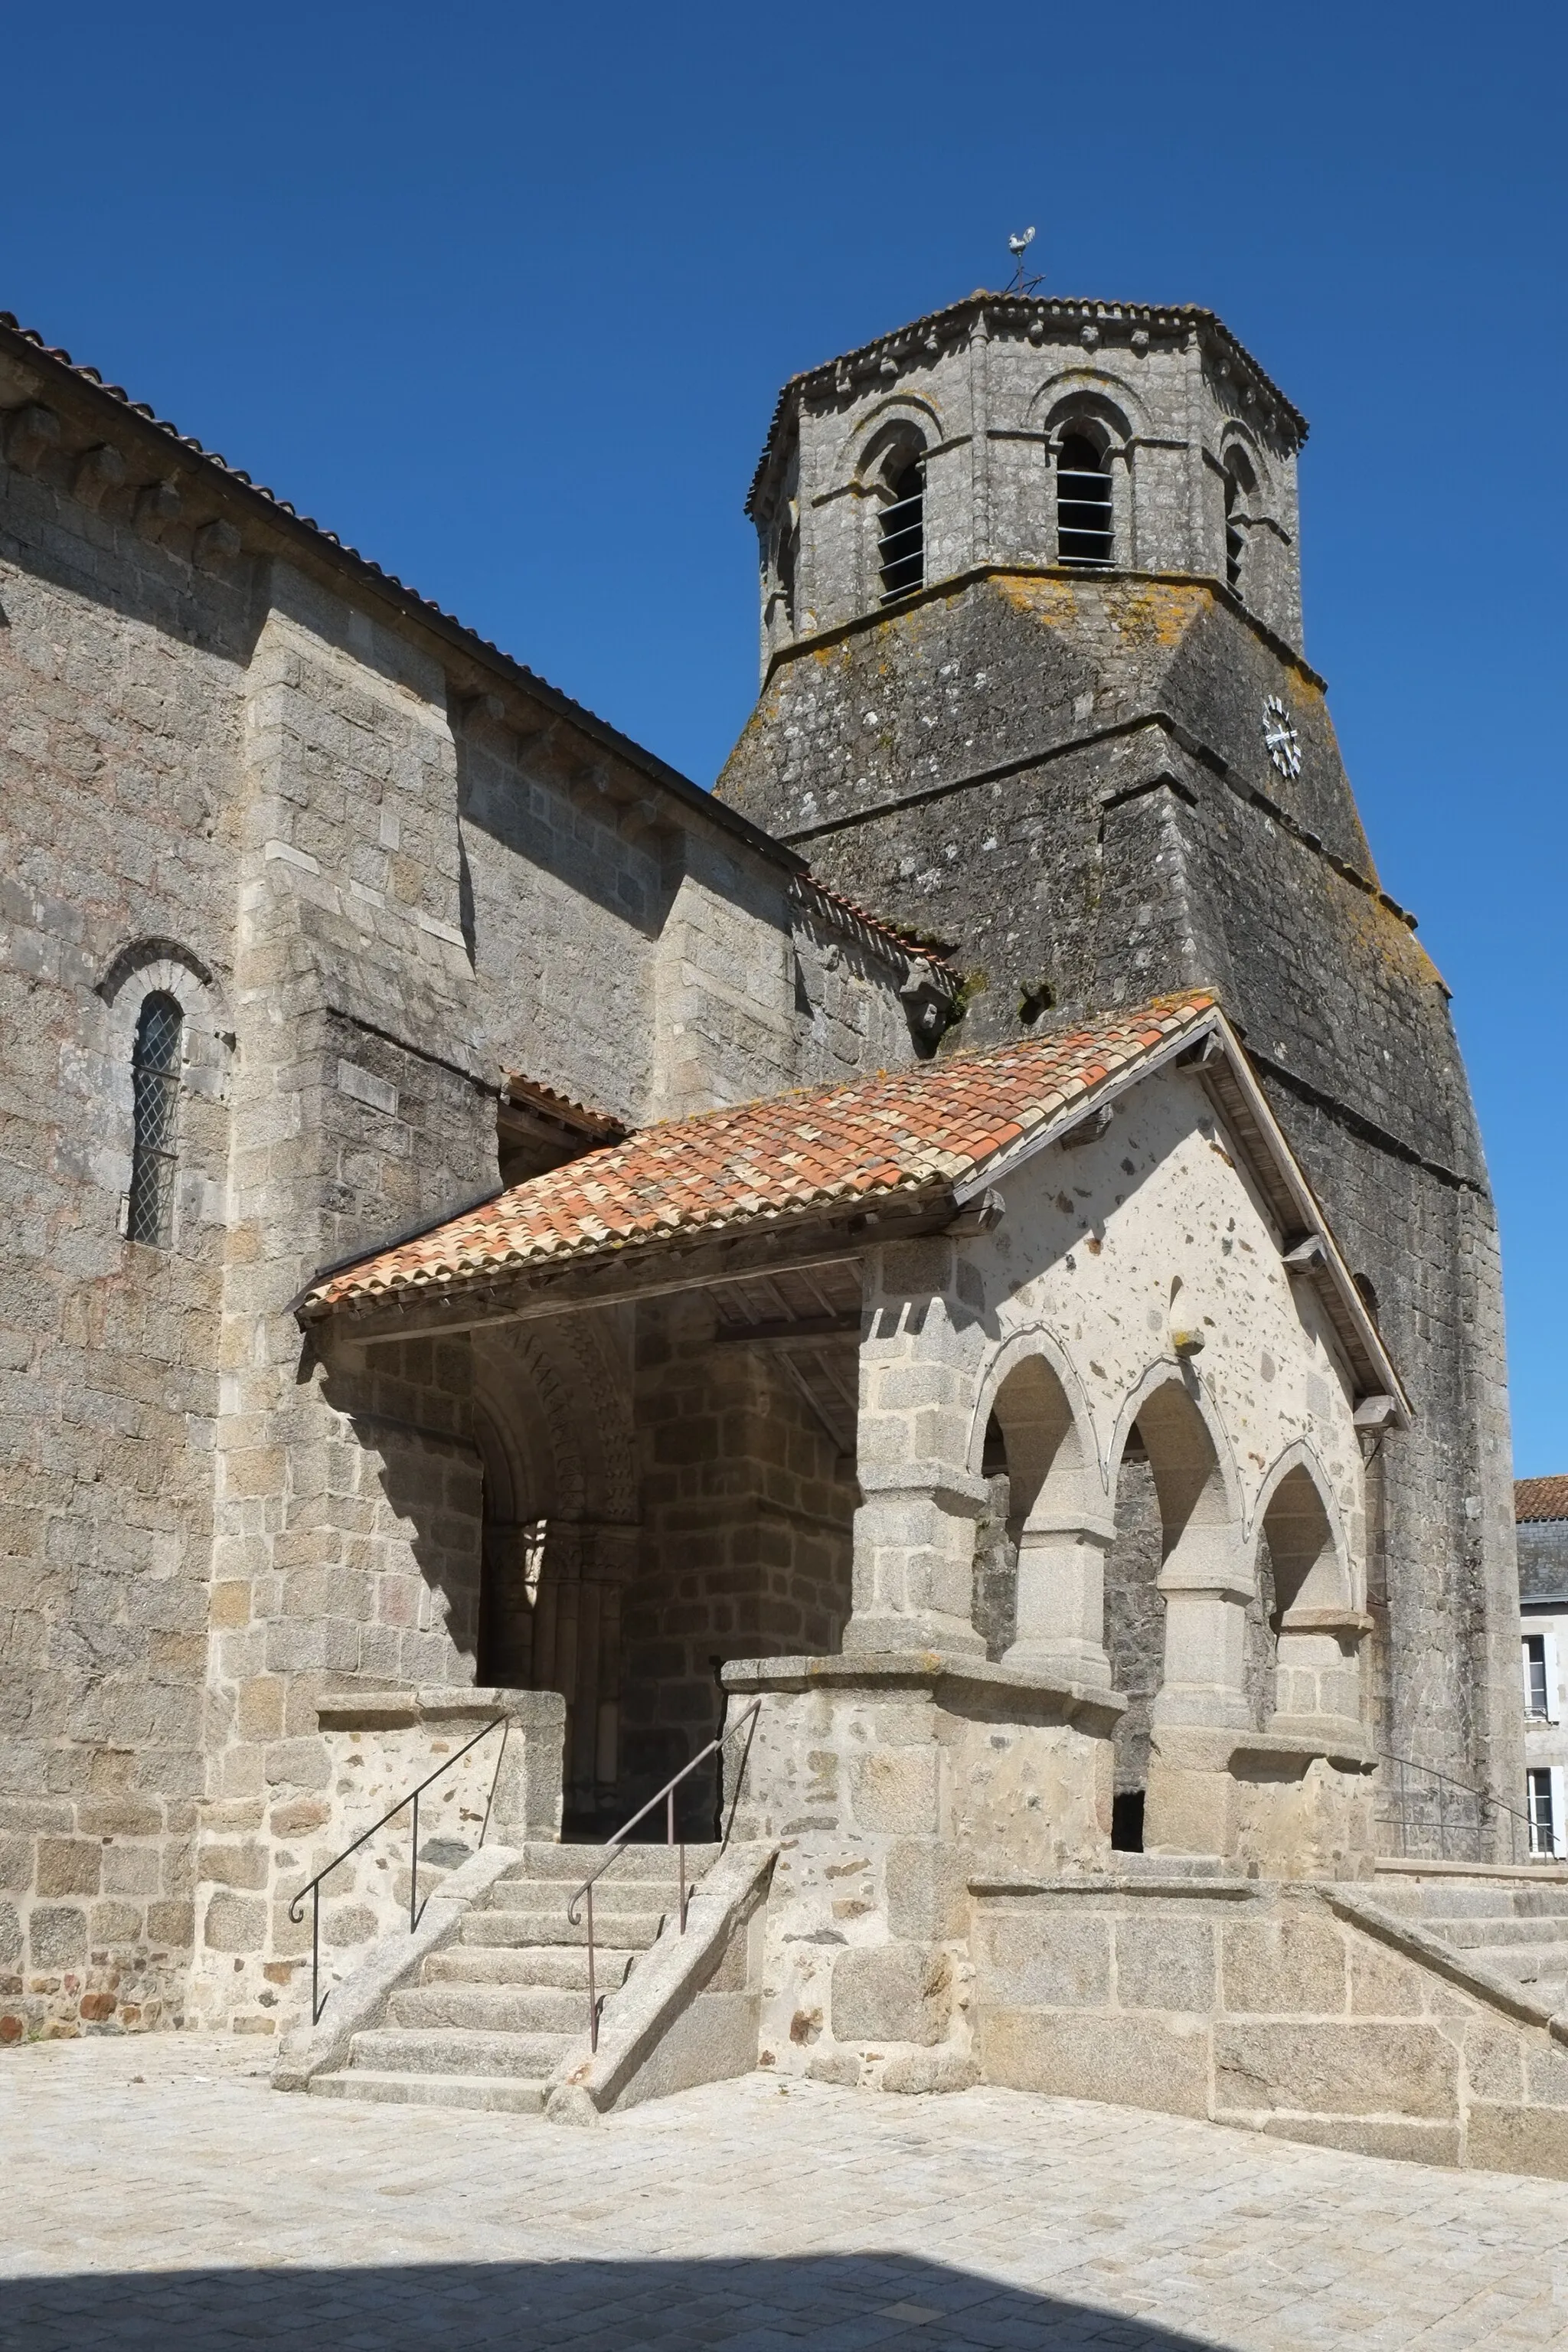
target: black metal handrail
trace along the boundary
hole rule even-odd
[[[667,1843],[678,1848],[679,1933],[686,1932],[689,1896],[685,1871],[685,1839],[676,1832],[675,1791],[703,1762],[724,1747],[744,1723],[751,1725],[720,1841],[721,1853],[727,1847],[761,1705],[761,1697],[752,1701],[737,1718],[694,1757],[606,1841],[604,1859],[574,1892],[567,1906],[567,1922],[574,1927],[583,1924],[580,1906],[586,1902],[590,2050],[596,2053],[602,1997],[597,1996],[593,1891],[595,1885],[623,1851],[627,1835],[663,1801],[667,1808]]]
[[[506,1745],[507,1716],[493,1718],[348,1846],[300,1889],[289,1904],[289,1917],[297,1925],[301,1919],[301,1906],[307,1895],[312,1897],[311,1965],[312,1969],[311,2024],[317,2024],[331,1990],[319,1999],[319,1934],[321,1882],[406,1806],[412,1806],[412,1837],[409,1908],[409,1933],[416,1931],[421,1909],[417,1900],[418,1809],[420,1794],[500,1726],[503,1732],[478,1843],[482,1846]]]
[[[1529,1814],[1495,1795],[1431,1766],[1390,1751],[1379,1751],[1380,1760],[1400,1768],[1395,1824],[1399,1832],[1401,1857],[1407,1858],[1410,1829],[1407,1776],[1413,1772],[1436,1784],[1436,1822],[1439,1859],[1447,1860],[1449,1838],[1472,1835],[1479,1841],[1485,1830],[1489,1808],[1510,1818],[1510,1848],[1511,1864],[1519,1864],[1519,1834],[1515,1823],[1524,1825],[1526,1860],[1549,1862],[1558,1858],[1554,1852],[1542,1853],[1535,1849],[1536,1826]],[[1475,1802],[1478,1817],[1475,1822],[1450,1824],[1447,1790]]]

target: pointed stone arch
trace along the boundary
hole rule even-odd
[[[1359,1645],[1371,1622],[1359,1605],[1359,1580],[1328,1483],[1309,1447],[1298,1444],[1274,1466],[1257,1515],[1256,1542],[1268,1548],[1274,1585],[1272,1624],[1277,1646],[1270,1728],[1277,1734],[1328,1740],[1359,1727],[1363,1715]]]
[[[1115,1528],[1109,1515],[1086,1403],[1066,1352],[1040,1330],[1017,1335],[999,1351],[981,1387],[970,1444],[970,1468],[984,1474],[992,1431],[1000,1441],[1008,1486],[1005,1537],[1016,1560],[1013,1640],[1004,1652],[1005,1664],[1049,1678],[1109,1688],[1111,1675],[1103,1639],[1103,1564]]]

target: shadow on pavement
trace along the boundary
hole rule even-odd
[[[88,2352],[90,2347],[144,2347],[154,2352],[234,2352],[234,2347],[310,2347],[314,2352],[470,2352],[470,2347],[574,2347],[574,2352],[623,2352],[643,2347],[723,2347],[723,2352],[772,2352],[809,2344],[814,2352],[858,2352],[858,2347],[1016,2347],[1066,2352],[1207,2352],[1214,2340],[1004,2285],[993,2280],[905,2255],[849,2254],[787,2259],[426,2264],[341,2269],[208,2270],[24,2277],[0,2283],[0,2344],[6,2352]]]

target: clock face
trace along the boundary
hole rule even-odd
[[[1283,777],[1292,781],[1300,776],[1302,764],[1301,748],[1298,731],[1287,714],[1284,704],[1278,696],[1266,698],[1263,708],[1263,731],[1265,746],[1274,768]]]

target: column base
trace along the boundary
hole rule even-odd
[[[854,1614],[846,1625],[841,1644],[845,1656],[872,1654],[879,1655],[940,1653],[949,1656],[984,1659],[985,1643],[971,1623],[943,1612],[924,1612],[881,1615]]]
[[[1011,1671],[1037,1675],[1042,1679],[1109,1691],[1113,1686],[1110,1660],[1101,1646],[1085,1642],[1066,1641],[1055,1642],[1026,1636],[1015,1642],[1004,1654],[1000,1663]]]

